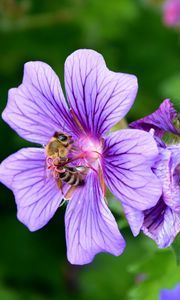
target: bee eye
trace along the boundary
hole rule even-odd
[[[62,141],[67,141],[68,138],[66,138],[68,137],[62,134],[60,134],[57,138],[58,140],[64,142]]]

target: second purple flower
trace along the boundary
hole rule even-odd
[[[153,167],[153,170],[160,180],[162,184],[162,194],[158,202],[154,207],[143,212],[137,209],[127,207],[125,209],[126,215],[134,235],[138,234],[141,229],[144,233],[155,241],[160,248],[162,248],[170,246],[174,240],[176,236],[180,231],[180,152],[180,144],[179,142],[180,132],[179,128],[175,126],[178,120],[178,115],[173,105],[167,98],[154,113],[130,124],[130,128],[140,129],[152,132],[159,148],[159,156]],[[170,133],[176,140],[171,144],[166,145],[163,139],[165,134]]]

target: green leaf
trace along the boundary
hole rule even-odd
[[[167,144],[176,144],[180,142],[180,137],[177,135],[173,134],[169,132],[166,132],[163,137],[164,142]]]
[[[85,266],[80,274],[81,292],[83,296],[82,299],[85,300],[91,300],[93,299],[100,300],[119,299],[128,300],[127,296],[129,289],[133,286],[134,282],[135,275],[130,271],[132,265],[144,259],[144,260],[152,254],[156,248],[155,244],[149,239],[142,235],[135,239],[127,228],[122,230],[122,233],[127,243],[126,248],[123,254],[119,257],[115,257],[109,254],[102,253],[96,256],[96,257],[92,264]],[[146,300],[146,298],[142,299]]]
[[[20,300],[20,298],[16,292],[16,291],[11,290],[4,287],[0,286],[0,299],[7,300],[11,299],[12,300]]]
[[[128,128],[128,124],[125,118],[122,119],[115,125],[111,128],[110,132],[112,132],[120,130],[126,128]]]
[[[180,268],[176,264],[172,252],[168,249],[164,250],[160,250],[152,255],[149,259],[142,261],[142,263],[137,265],[132,268],[132,272],[136,275],[135,279],[136,285],[130,290],[129,295],[129,300],[157,300],[161,289],[166,288],[170,289],[174,287],[179,281],[180,277]]]
[[[180,233],[179,233],[172,245],[172,248],[175,254],[176,258],[177,264],[180,265]]]

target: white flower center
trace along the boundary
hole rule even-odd
[[[93,138],[86,137],[82,137],[79,142],[79,146],[80,152],[81,152],[83,157],[87,160],[92,163],[93,162],[99,159],[102,153],[102,143],[101,143],[98,141],[91,139]]]

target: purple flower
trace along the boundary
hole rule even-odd
[[[178,117],[178,115],[173,105],[170,101],[169,99],[165,99],[160,106],[155,112],[150,115],[129,124],[129,127],[132,128],[141,129],[145,131],[149,131],[152,127],[154,130],[154,135],[160,138],[162,138],[165,132],[170,132],[174,134],[180,134],[180,130],[178,129],[174,126],[174,122]]]
[[[159,149],[159,157],[154,165],[153,170],[160,180],[162,184],[162,194],[157,204],[152,208],[142,211],[128,207],[125,207],[125,212],[134,235],[137,235],[141,229],[148,236],[155,240],[159,247],[162,248],[169,246],[180,231],[180,154],[180,144],[170,145],[165,145],[164,143],[160,143],[160,138],[162,138],[164,133],[168,131],[174,134],[180,135],[179,131],[173,124],[177,117],[177,113],[169,100],[165,100],[157,111],[150,115],[144,118],[130,124],[130,128],[141,128],[148,131],[153,128]]]
[[[165,289],[161,290],[159,300],[179,300],[180,296],[180,284],[177,284],[175,288],[171,290]]]
[[[74,264],[85,264],[90,262],[98,252],[109,252],[115,255],[121,255],[125,246],[125,242],[119,231],[115,220],[109,209],[105,200],[105,183],[114,195],[124,203],[141,210],[149,209],[156,204],[161,192],[161,187],[157,178],[151,170],[152,164],[158,154],[157,146],[151,134],[138,130],[126,129],[106,135],[110,128],[126,115],[133,103],[137,92],[137,81],[136,76],[108,71],[102,56],[93,50],[78,50],[68,57],[65,63],[65,87],[68,102],[68,106],[64,97],[59,80],[54,72],[47,64],[40,62],[30,62],[25,64],[23,82],[18,88],[14,88],[9,91],[8,103],[3,113],[3,119],[22,137],[32,142],[39,143],[45,147],[22,149],[9,157],[2,162],[0,168],[0,180],[14,192],[17,205],[17,218],[32,231],[38,230],[50,220],[64,199],[69,199],[65,216],[67,255],[70,262]]]
[[[167,26],[171,27],[175,26],[179,26],[180,24],[180,0],[166,0],[163,7],[164,14],[163,16],[164,22]]]

